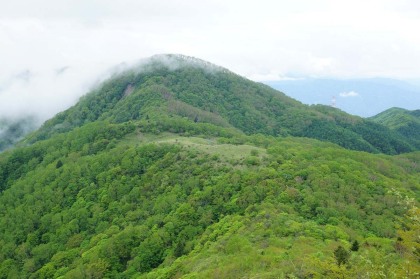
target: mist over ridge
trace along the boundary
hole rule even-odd
[[[160,0],[102,0],[40,1],[12,0],[3,3],[0,15],[0,278],[44,279],[49,278],[117,278],[121,279],[206,278],[419,278],[420,272],[420,66],[420,0],[322,0],[318,1]]]
[[[170,69],[174,70],[186,63],[205,68],[210,71],[223,71],[233,73],[227,69],[201,59],[181,54],[157,54],[150,57],[144,58],[131,62],[123,62],[102,68],[91,65],[82,69],[69,66],[64,66],[53,70],[33,71],[28,69],[7,78],[0,79],[0,118],[7,119],[19,119],[30,117],[39,125],[56,114],[75,104],[79,98],[109,78],[125,71],[144,71],[150,63],[158,61]],[[318,104],[331,105],[331,101],[334,95],[337,100],[337,107],[349,113],[365,117],[372,116],[392,107],[399,107],[407,109],[417,109],[420,103],[420,86],[413,83],[392,79],[340,79],[326,78],[320,79],[305,78],[287,80],[269,81],[262,82],[306,104]]]
[[[33,102],[28,103],[10,104],[7,109],[1,110],[5,116],[0,116],[4,123],[22,123],[22,127],[18,129],[21,133],[6,133],[13,136],[5,140],[10,144],[20,138],[25,134],[38,128],[45,120],[49,119],[59,112],[63,111],[77,103],[80,97],[89,92],[100,90],[103,84],[125,75],[137,75],[148,74],[165,69],[170,72],[181,70],[186,67],[202,70],[206,73],[214,75],[229,75],[233,77],[244,78],[226,69],[201,59],[180,54],[159,54],[146,58],[137,60],[131,63],[119,63],[91,79],[89,82],[85,81],[83,86],[74,79],[80,75],[72,76],[74,71],[70,66],[63,67],[54,71],[55,77],[52,81],[51,91],[41,93],[46,101],[41,98],[36,98],[34,94],[28,94],[29,98],[35,98]],[[288,95],[289,89],[283,90],[284,86],[290,86],[290,92],[297,88],[301,94],[306,93],[305,97],[326,97],[326,95],[333,95],[338,104],[327,103],[323,105],[337,107],[342,110],[355,114],[368,114],[362,111],[363,105],[371,110],[376,107],[367,102],[353,106],[359,109],[359,113],[349,110],[342,105],[344,100],[352,101],[369,100],[369,97],[373,97],[375,103],[384,104],[387,98],[378,99],[378,93],[386,97],[395,95],[395,88],[414,94],[411,90],[416,87],[400,81],[387,79],[355,80],[300,79],[291,80],[265,83],[283,91],[276,93],[280,96],[284,93]],[[14,77],[8,88],[26,87],[28,93],[33,85],[37,85],[37,74],[27,71]],[[308,104],[302,96],[291,95],[298,100]],[[28,122],[24,119],[30,119],[30,126],[23,124]],[[65,88],[64,92],[53,88],[57,88]],[[407,99],[400,94],[399,100]],[[295,135],[303,135],[306,133],[302,131]],[[59,94],[62,94],[64,101],[61,100]],[[76,86],[69,85],[75,81]],[[355,89],[346,91],[347,87]],[[416,103],[412,101],[408,103],[412,105]],[[253,82],[245,78],[246,82]],[[390,107],[396,104],[389,103]],[[259,110],[265,110],[261,106]],[[390,108],[384,106],[384,110]],[[4,133],[0,137],[5,138]],[[66,81],[70,84],[65,86]],[[244,93],[248,90],[244,88]],[[341,92],[336,94],[331,92]],[[315,101],[314,104],[321,103]],[[84,80],[88,79],[85,75]],[[39,88],[34,86],[35,90]],[[71,92],[72,88],[76,90]],[[48,81],[47,77],[44,82]]]

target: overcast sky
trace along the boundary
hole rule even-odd
[[[157,53],[180,53],[207,60],[254,80],[274,80],[299,77],[324,77],[343,78],[386,77],[402,79],[420,78],[420,1],[414,0],[340,0],[251,1],[227,0],[201,1],[183,0],[117,0],[12,0],[0,0],[0,116],[13,116],[25,113],[36,113],[45,119],[73,104],[96,81],[110,68],[122,62],[131,63]]]

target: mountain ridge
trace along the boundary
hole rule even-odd
[[[420,110],[408,110],[394,107],[389,109],[374,116],[369,119],[375,122],[381,124],[387,127],[392,130],[396,131],[406,137],[411,141],[413,146],[420,147]]]
[[[347,148],[356,149],[371,152],[381,152],[393,154],[415,150],[404,137],[387,128],[364,119],[349,115],[327,107],[315,106],[309,107],[265,85],[252,82],[225,69],[206,62],[185,56],[159,55],[142,62],[139,69],[134,68],[116,75],[82,99],[78,104],[45,123],[36,137],[45,138],[53,129],[65,131],[71,128],[96,119],[108,119],[114,122],[140,119],[148,113],[139,116],[140,106],[147,110],[147,106],[159,107],[160,113],[177,114],[172,108],[163,107],[163,104],[173,104],[173,99],[178,102],[178,110],[182,107],[184,115],[187,115],[187,106],[198,108],[209,117],[211,113],[215,118],[223,118],[231,125],[247,134],[260,133],[273,136],[284,135],[311,137],[336,143]],[[132,90],[130,96],[124,96],[128,87]],[[112,110],[114,105],[118,111],[114,116]],[[132,99],[129,103],[123,100]],[[144,103],[146,98],[150,104]],[[185,105],[179,105],[181,101]]]
[[[419,151],[396,155],[376,154],[345,149],[334,143],[306,137],[292,137],[291,131],[309,127],[313,137],[316,131],[342,132],[342,138],[354,139],[358,135],[362,143],[364,133],[357,134],[350,129],[368,129],[373,124],[373,135],[386,135],[378,128],[382,126],[325,106],[308,107],[264,86],[221,72],[209,73],[196,68],[158,69],[151,74],[128,74],[116,76],[81,99],[78,104],[45,123],[43,127],[13,149],[0,153],[0,278],[258,278],[414,278],[420,274],[418,237],[420,229],[419,220],[420,178]],[[271,128],[255,125],[259,121],[272,124]]]

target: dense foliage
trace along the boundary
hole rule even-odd
[[[293,274],[300,277],[314,274],[333,277],[335,273],[353,274],[366,272],[367,265],[361,269],[349,266],[367,257],[376,263],[377,272],[384,272],[391,277],[404,273],[405,261],[408,257],[397,249],[398,228],[405,230],[408,219],[398,217],[409,213],[401,202],[406,194],[418,200],[419,169],[414,163],[419,155],[388,157],[348,151],[311,140],[277,139],[264,137],[230,136],[226,138],[195,138],[163,133],[157,135],[142,133],[143,126],[140,122],[137,132],[133,133],[133,125],[96,122],[70,132],[66,137],[60,135],[5,155],[1,163],[2,169],[8,171],[7,187],[0,196],[1,274],[18,277],[47,278],[120,277],[125,278],[150,272],[150,277],[172,277],[178,274],[197,272],[205,277],[216,275],[230,277],[240,269],[242,273]],[[335,265],[334,251],[340,244],[348,251],[354,239],[362,243],[360,250],[352,253],[348,265]],[[260,260],[244,269],[241,261],[252,262],[255,256]],[[388,254],[386,270],[379,259]],[[19,159],[21,168],[6,167]],[[415,262],[410,262],[410,269],[418,268]],[[196,265],[203,267],[197,271],[189,269]],[[227,265],[228,269],[219,266],[220,261]],[[398,190],[401,197],[391,191]]]
[[[370,118],[374,122],[381,124],[387,127],[392,130],[396,131],[405,136],[409,141],[414,146],[418,149],[420,148],[420,110],[411,111],[399,108],[392,108]]]
[[[276,136],[282,135],[303,136],[333,142],[350,149],[391,154],[397,154],[416,150],[405,136],[388,128],[365,119],[347,114],[338,110],[324,106],[306,106],[265,85],[250,81],[224,69],[210,66],[203,62],[176,56],[164,56],[149,60],[138,69],[130,70],[117,75],[83,98],[77,105],[58,115],[48,122],[33,136],[32,141],[47,138],[55,133],[65,132],[89,122],[100,120],[107,120],[118,123],[133,119],[145,119],[158,110],[159,114],[178,115],[225,126],[232,126],[248,134],[259,133]]]
[[[74,107],[52,119],[17,148],[0,153],[0,278],[313,278],[416,278],[420,271],[419,255],[420,211],[418,207],[420,180],[419,152],[391,156],[344,149],[335,144],[307,138],[275,137],[278,133],[303,133],[299,125],[309,124],[312,134],[338,138],[342,146],[374,152],[390,147],[397,148],[392,136],[377,144],[366,140],[362,131],[372,128],[374,136],[390,131],[378,125],[323,107],[305,107],[265,87],[248,82],[247,86],[233,83],[240,77],[216,68],[207,74],[196,60],[191,68],[176,67],[170,71],[160,68],[139,75],[132,73],[117,77],[83,99]],[[296,126],[289,115],[290,126],[277,126],[275,119],[285,118],[283,109],[295,113]],[[208,83],[207,89],[199,87],[187,95],[190,86]],[[273,107],[256,109],[259,102]],[[229,102],[224,100],[230,89],[233,93]],[[235,95],[247,89],[246,98]],[[341,132],[334,136],[327,127]],[[219,84],[219,89],[209,86],[214,83]],[[259,123],[272,123],[270,128]],[[251,94],[257,95],[252,103]],[[208,99],[215,93],[215,100]],[[310,124],[304,122],[313,117]],[[236,92],[234,86],[242,88]]]

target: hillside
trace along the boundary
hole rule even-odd
[[[416,278],[420,273],[419,254],[420,212],[418,208],[420,182],[419,151],[392,156],[345,149],[336,144],[306,137],[290,136],[297,132],[320,133],[315,127],[338,129],[351,141],[356,134],[362,143],[364,130],[373,127],[372,133],[393,132],[381,125],[323,106],[305,106],[268,87],[248,81],[226,70],[196,59],[182,58],[180,64],[175,64],[171,57],[155,59],[152,64],[142,64],[143,69],[118,74],[82,99],[73,107],[50,120],[16,147],[0,154],[0,278],[382,278]]]
[[[420,110],[415,110],[411,111],[399,108],[392,108],[370,118],[370,120],[385,126],[394,131],[396,131],[404,136],[411,141],[412,145],[416,147],[417,149],[420,148]]]
[[[259,133],[272,136],[285,135],[314,138],[335,143],[346,148],[376,153],[397,154],[416,150],[403,135],[393,131],[384,126],[362,118],[350,115],[333,108],[322,106],[311,106],[304,105],[265,85],[250,81],[224,69],[198,59],[176,55],[160,55],[151,58],[141,63],[139,67],[118,74],[86,96],[75,106],[51,119],[32,138],[32,142],[38,139],[45,139],[56,133],[65,132],[89,122],[102,120],[119,123],[129,120],[143,120],[159,111],[157,119],[176,116],[227,127],[233,127],[248,135]]]

